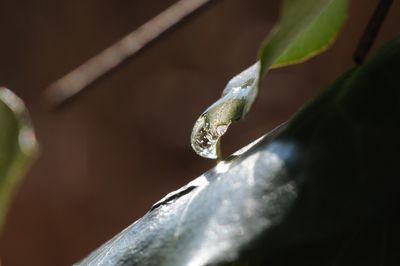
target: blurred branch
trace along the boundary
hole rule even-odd
[[[86,89],[90,85],[101,77],[109,73],[122,63],[136,54],[153,41],[157,40],[163,35],[188,20],[185,20],[202,10],[216,0],[179,0],[168,8],[102,52],[87,61],[66,75],[49,86],[45,91],[45,100],[53,107],[60,107],[66,104]]]
[[[357,65],[359,65],[363,63],[368,53],[374,42],[381,27],[394,0],[380,0],[362,36],[355,51],[354,56],[354,60]]]

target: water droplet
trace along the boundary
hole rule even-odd
[[[193,129],[191,139],[191,143],[192,147],[196,153],[203,157],[211,159],[216,159],[217,157],[216,147],[219,136],[218,134],[214,134],[206,117],[202,115],[196,122]]]
[[[220,137],[225,134],[230,124],[235,121],[242,119],[250,109],[258,93],[258,83],[260,64],[256,63],[233,78],[228,83],[222,94],[222,97],[203,112],[196,122],[193,128],[191,138],[191,144],[195,152],[199,155],[206,158],[213,159],[217,159],[217,143]]]

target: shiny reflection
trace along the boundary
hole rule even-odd
[[[222,161],[218,163],[214,169],[216,174],[221,174],[227,172],[229,170],[230,162],[224,161]]]
[[[19,98],[12,92],[8,89],[3,87],[0,87],[0,100],[4,102],[14,113],[20,114],[24,112],[25,108],[23,101]]]
[[[18,142],[22,152],[28,155],[33,152],[34,152],[38,149],[37,145],[37,141],[33,130],[31,127],[23,127],[20,132],[18,136]]]
[[[282,140],[273,142],[263,148],[256,151],[245,152],[242,157],[236,159],[240,161],[236,164],[221,162],[215,168],[215,173],[219,175],[217,180],[210,183],[208,189],[216,188],[224,193],[213,206],[214,210],[210,215],[207,225],[194,241],[199,244],[194,250],[188,265],[205,265],[219,262],[223,259],[229,261],[235,260],[239,255],[240,248],[250,243],[261,233],[280,222],[288,212],[297,195],[297,184],[289,178],[287,161],[292,160],[298,155],[298,147],[294,142]],[[221,182],[221,186],[225,186],[224,190],[214,183]],[[221,259],[221,254],[225,255]],[[197,196],[202,197],[201,193]]]
[[[228,161],[221,162],[214,168],[175,192],[169,194],[138,222],[127,229],[115,238],[96,251],[79,265],[117,265],[122,261],[134,261],[150,258],[154,261],[163,261],[165,265],[188,265],[192,266],[209,265],[217,265],[236,260],[239,256],[244,247],[248,247],[256,238],[274,228],[287,217],[296,198],[298,189],[294,177],[290,175],[292,165],[298,160],[299,144],[292,141],[279,139],[274,134],[273,137],[265,137],[259,140],[239,156],[234,156]],[[175,256],[178,249],[182,256]]]

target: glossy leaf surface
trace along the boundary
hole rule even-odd
[[[352,69],[343,75],[318,97],[303,108],[288,122],[215,167],[179,190],[168,195],[154,206],[145,216],[106,243],[77,265],[175,265],[269,265],[273,266],[304,265],[310,266],[333,265],[373,266],[378,265],[400,265],[399,240],[400,234],[399,225],[400,177],[399,165],[400,135],[400,36],[381,49],[363,66]]]

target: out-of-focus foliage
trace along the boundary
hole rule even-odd
[[[32,127],[29,121],[28,113],[22,100],[9,90],[5,88],[0,88],[0,231],[4,223],[6,214],[12,197],[21,181],[23,176],[31,164],[37,153],[38,147]]]

